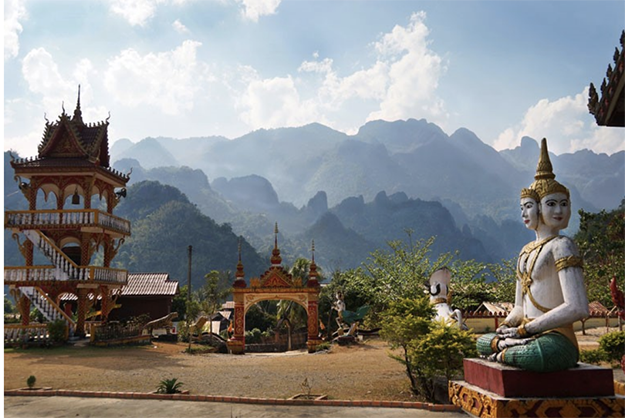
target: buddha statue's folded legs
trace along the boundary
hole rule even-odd
[[[552,331],[538,336],[531,337],[515,345],[508,345],[511,341],[506,342],[499,334],[493,333],[485,334],[477,339],[477,349],[480,356],[508,365],[526,370],[538,372],[550,372],[568,369],[576,366],[579,358],[578,347],[574,344],[564,335],[556,331]],[[500,345],[505,347],[500,349]]]

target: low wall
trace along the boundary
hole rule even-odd
[[[471,316],[465,317],[464,321],[470,330],[471,329],[477,333],[481,333],[492,332],[504,321],[505,317],[501,316],[490,316],[484,315],[482,316]],[[580,321],[574,322],[574,331],[580,331],[583,329],[606,327],[616,327],[620,325],[617,317],[591,317],[586,320],[584,324]]]

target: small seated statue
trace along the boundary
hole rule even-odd
[[[564,370],[576,366],[579,356],[579,349],[573,327],[573,322],[586,318],[589,313],[587,297],[583,279],[582,260],[576,245],[569,237],[559,235],[560,230],[567,228],[571,214],[569,190],[556,181],[547,149],[546,139],[542,139],[541,152],[534,181],[531,186],[521,191],[521,205],[522,217],[526,227],[535,231],[537,239],[523,247],[518,259],[515,306],[496,332],[483,335],[477,342],[477,350],[482,357],[526,370],[544,372]]]

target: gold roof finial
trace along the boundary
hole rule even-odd
[[[548,195],[556,193],[564,193],[569,197],[570,195],[569,190],[564,186],[555,180],[555,174],[554,174],[548,151],[546,138],[543,138],[541,142],[541,148],[535,176],[534,175],[535,181],[530,185],[530,189],[536,192],[539,199],[541,199]]]
[[[238,280],[240,278],[244,278],[244,272],[241,255],[242,250],[241,249],[241,237],[239,237],[238,244],[238,257],[237,270],[235,274],[235,276]]]
[[[318,275],[317,271],[317,267],[315,261],[314,253],[315,251],[314,240],[312,240],[312,250],[311,248],[312,254],[312,258],[311,263],[309,267],[309,277],[312,278],[316,279]]]

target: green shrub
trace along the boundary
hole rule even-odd
[[[475,340],[469,332],[432,321],[434,312],[427,297],[423,296],[415,299],[401,299],[391,302],[388,308],[382,315],[383,321],[380,333],[381,337],[390,343],[392,348],[401,350],[399,355],[388,354],[394,359],[403,364],[410,382],[412,392],[415,396],[422,397],[429,402],[437,402],[435,391],[437,382],[441,378],[448,381],[460,374],[463,369],[463,358],[476,356]]]
[[[257,328],[255,328],[250,331],[246,331],[245,334],[245,339],[246,343],[251,344],[261,343],[262,332]]]
[[[322,343],[321,343],[316,346],[315,351],[318,352],[325,350],[329,350],[331,347],[331,343],[332,342],[326,341]]]
[[[36,377],[33,375],[30,375],[26,381],[28,388],[31,389],[33,388],[36,382]]]
[[[184,384],[178,381],[176,377],[171,379],[165,379],[161,381],[157,390],[157,393],[164,393],[168,394],[181,393],[180,387]]]
[[[580,361],[585,363],[594,364],[598,365],[603,362],[608,362],[609,360],[608,355],[603,349],[599,348],[598,349],[586,350],[582,350],[580,353]]]
[[[613,360],[620,361],[625,353],[625,331],[619,331],[617,332],[612,332],[605,334],[599,338],[599,342],[600,348],[606,352],[608,356],[608,360]]]
[[[56,320],[48,323],[47,328],[50,339],[53,343],[65,343],[67,336],[67,323],[61,319]]]

